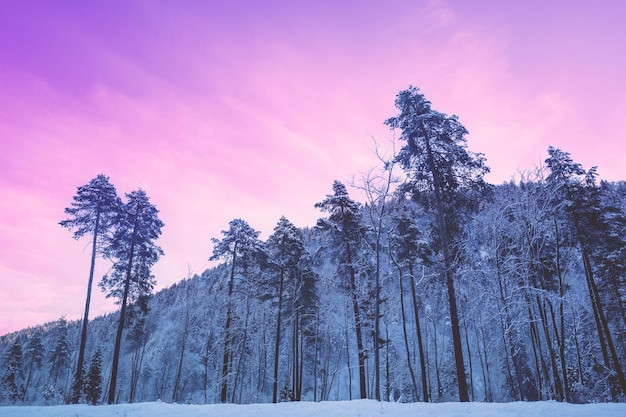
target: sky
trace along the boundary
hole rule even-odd
[[[322,214],[313,207],[331,193],[335,178],[346,183],[376,165],[375,142],[384,150],[398,135],[382,123],[396,114],[395,94],[411,85],[417,86],[436,110],[456,116],[468,130],[468,148],[484,154],[491,171],[486,180],[497,185],[541,164],[550,145],[563,149],[586,168],[597,165],[601,180],[625,180],[626,126],[623,122],[626,111],[626,2],[570,0],[507,2],[485,0],[285,1],[142,0],[97,2],[26,0],[0,1],[0,334],[65,317],[72,320],[82,317],[90,262],[89,237],[75,241],[71,232],[58,226],[77,189],[101,173],[107,175],[121,196],[142,187],[159,210],[165,226],[158,243],[166,253],[153,269],[160,289],[211,266],[212,238],[219,238],[232,219],[243,218],[266,239],[282,214],[299,227],[312,226]],[[90,318],[117,307],[94,285]],[[110,263],[100,258],[96,266],[96,280],[108,271]]]

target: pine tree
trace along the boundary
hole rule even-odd
[[[215,260],[223,258],[231,262],[231,269],[228,283],[226,321],[225,322],[224,343],[221,383],[220,400],[222,403],[226,403],[228,399],[228,385],[229,375],[231,371],[230,367],[231,349],[231,328],[233,317],[233,295],[237,266],[246,268],[246,263],[257,256],[262,252],[261,243],[258,238],[259,232],[255,230],[243,219],[234,219],[229,224],[229,230],[221,232],[224,236],[221,241],[215,238],[211,239],[214,245],[213,253],[210,260]]]
[[[96,255],[107,241],[117,214],[121,206],[121,202],[113,185],[109,183],[109,178],[101,174],[85,185],[79,187],[70,207],[65,209],[65,213],[71,217],[58,223],[63,227],[74,231],[73,237],[77,240],[87,234],[92,234],[92,246],[91,261],[81,334],[79,353],[70,401],[72,403],[78,403],[80,396],[85,347],[86,343],[90,303]]]
[[[351,199],[344,184],[336,180],[333,185],[334,195],[327,195],[326,199],[314,206],[324,212],[330,213],[328,219],[319,219],[318,227],[329,230],[341,252],[342,270],[347,276],[355,323],[355,329],[358,353],[360,399],[367,399],[367,391],[365,365],[366,353],[364,349],[362,330],[362,322],[357,293],[356,267],[356,249],[361,244],[364,234],[361,216],[360,205]]]
[[[100,349],[98,347],[92,357],[86,376],[84,383],[84,393],[89,404],[96,405],[102,393],[102,357]]]
[[[146,344],[148,337],[146,326],[146,322],[147,316],[150,310],[149,303],[150,295],[141,295],[129,308],[127,316],[126,325],[129,329],[126,338],[128,344],[127,348],[129,352],[132,352],[131,361],[129,404],[135,402],[135,398],[139,376],[141,371]]]
[[[147,195],[142,189],[126,194],[127,201],[116,220],[116,228],[108,252],[113,257],[117,259],[110,275],[104,276],[99,284],[102,289],[108,292],[107,297],[114,297],[120,299],[120,317],[116,337],[108,400],[109,405],[115,402],[116,386],[122,336],[126,318],[127,303],[137,300],[141,297],[150,294],[155,283],[155,279],[151,272],[151,268],[163,254],[162,249],[153,242],[161,235],[161,229],[164,224],[158,217],[158,211],[155,206],[151,204]]]
[[[553,188],[554,204],[563,211],[578,242],[582,255],[582,261],[599,338],[599,342],[606,368],[612,370],[615,374],[611,388],[614,400],[620,390],[626,396],[626,378],[607,316],[606,300],[599,288],[598,277],[604,274],[607,281],[616,280],[624,271],[621,257],[614,258],[610,256],[623,241],[621,237],[611,236],[611,221],[604,216],[609,213],[602,210],[600,189],[596,184],[596,171],[595,166],[586,172],[580,164],[574,162],[568,153],[556,148],[549,147],[548,152],[550,156],[545,160],[551,172],[545,181]],[[606,276],[607,272],[617,274]]]
[[[273,378],[272,401],[275,404],[278,400],[278,378],[281,334],[283,306],[283,302],[286,284],[286,279],[291,283],[295,282],[298,271],[298,267],[300,260],[305,252],[302,234],[293,224],[283,216],[279,221],[272,234],[269,238],[266,246],[272,263],[274,268],[278,274],[278,298],[274,363]],[[293,381],[297,386],[297,381]]]
[[[403,289],[404,268],[408,269],[408,277],[410,281],[411,294],[419,353],[421,376],[423,402],[429,402],[428,380],[426,368],[425,351],[420,320],[418,299],[415,282],[414,267],[416,262],[420,261],[425,264],[430,263],[431,252],[427,242],[416,222],[418,215],[412,208],[411,203],[404,201],[397,208],[392,220],[395,226],[390,238],[390,248],[392,261],[400,271],[400,292],[402,312],[404,317],[404,303],[402,299]],[[413,381],[415,396],[419,397],[409,355],[407,354],[408,365]],[[409,343],[404,329],[406,348],[408,352]]]
[[[453,197],[457,198],[461,195],[455,192],[460,189],[472,190],[484,187],[483,175],[488,172],[482,155],[472,153],[467,150],[465,136],[468,132],[455,116],[449,116],[431,109],[430,104],[416,87],[411,87],[398,93],[395,105],[401,114],[384,121],[392,129],[400,128],[402,132],[400,138],[406,142],[398,155],[397,160],[407,172],[412,190],[417,194],[431,191],[434,195],[440,239],[443,254],[450,313],[455,361],[460,401],[467,402],[469,398],[461,339],[458,308],[456,297],[449,229],[452,219],[448,213],[452,207]]]

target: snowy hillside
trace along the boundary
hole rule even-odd
[[[292,417],[311,417],[315,416],[334,417],[424,416],[435,417],[471,416],[490,417],[538,417],[623,417],[626,413],[626,404],[594,404],[576,405],[556,402],[514,403],[415,403],[409,404],[378,402],[371,400],[352,401],[311,403],[313,402],[242,405],[180,405],[155,402],[106,406],[90,406],[84,405],[40,407],[23,407],[13,406],[0,408],[0,417],[109,417],[118,416],[133,417],[176,416],[193,417],[242,417],[246,416],[263,417],[285,416]]]
[[[450,234],[456,242],[452,252],[459,327],[452,324],[450,299],[433,213],[411,199],[390,198],[383,215],[351,200],[344,185],[337,181],[321,206],[323,216],[316,227],[300,229],[282,217],[266,242],[243,218],[231,221],[221,240],[214,239],[213,259],[222,263],[198,275],[191,276],[149,297],[133,299],[123,320],[120,312],[90,319],[83,361],[80,360],[81,323],[62,320],[0,337],[0,405],[58,406],[75,401],[86,403],[148,403],[161,400],[167,403],[202,404],[218,403],[257,404],[289,399],[306,402],[303,411],[321,402],[379,398],[389,403],[429,402],[441,404],[462,399],[484,403],[548,401],[579,403],[624,402],[626,390],[624,338],[626,308],[626,182],[586,190],[597,208],[580,207],[580,227],[572,227],[572,216],[554,195],[556,186],[539,180],[518,185],[512,183],[493,188],[470,217],[458,220]],[[582,237],[575,235],[587,224],[602,225],[603,235],[588,229]],[[121,415],[142,411],[142,406],[129,406]],[[89,408],[87,413],[108,413],[109,408]],[[82,409],[58,409],[73,416]],[[313,414],[331,414],[331,410],[313,409]],[[453,330],[456,326],[462,337],[455,340]],[[78,379],[77,363],[83,363]],[[462,345],[458,355],[454,344]]]

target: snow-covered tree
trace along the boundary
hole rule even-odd
[[[549,158],[545,161],[550,171],[546,181],[553,191],[555,205],[559,207],[567,219],[572,232],[580,247],[584,270],[604,363],[615,375],[609,377],[613,398],[621,391],[621,395],[626,395],[626,376],[621,362],[623,358],[618,351],[618,346],[607,316],[607,296],[600,291],[599,278],[603,278],[608,282],[617,282],[626,271],[621,253],[625,236],[624,231],[613,228],[612,224],[618,217],[607,216],[608,210],[603,211],[601,204],[601,190],[596,184],[596,168],[585,171],[580,164],[574,162],[568,153],[556,148],[548,147]],[[623,317],[617,324],[619,330],[624,321]]]
[[[472,153],[467,149],[465,136],[468,132],[455,116],[450,116],[431,109],[430,102],[420,93],[418,88],[412,86],[398,93],[395,105],[401,114],[384,121],[391,129],[401,129],[400,139],[406,141],[396,158],[407,172],[412,191],[416,193],[432,191],[434,195],[438,226],[441,241],[448,294],[456,369],[460,400],[465,403],[469,398],[462,347],[458,308],[456,298],[451,249],[448,226],[452,222],[446,215],[450,208],[446,203],[452,203],[452,195],[461,196],[454,192],[460,189],[470,190],[484,187],[483,175],[488,172],[482,155]]]
[[[4,359],[5,365],[6,366],[2,380],[2,385],[3,385],[6,397],[13,403],[15,403],[22,398],[23,382],[23,377],[22,362],[23,358],[22,351],[22,346],[19,340],[16,340],[11,346]]]
[[[83,387],[87,402],[93,405],[96,405],[102,394],[102,356],[101,351],[98,347],[94,353],[91,359],[88,370],[85,376]]]
[[[406,326],[406,310],[403,295],[405,274],[409,281],[415,326],[415,333],[417,337],[421,375],[422,393],[422,401],[429,402],[429,388],[425,355],[425,346],[420,317],[420,302],[417,295],[415,268],[418,263],[426,264],[430,262],[431,251],[428,242],[418,224],[420,214],[415,204],[409,201],[402,200],[395,208],[392,218],[393,229],[389,232],[390,249],[389,247],[391,261],[399,272],[399,293],[403,326],[404,343],[407,354],[407,362],[412,381],[415,398],[419,398],[419,392],[411,361],[411,355]]]
[[[228,401],[228,387],[229,375],[231,371],[231,328],[233,317],[234,302],[233,297],[233,293],[235,285],[235,276],[238,269],[242,270],[247,268],[250,261],[254,262],[255,258],[263,252],[261,242],[258,238],[259,232],[255,230],[243,219],[234,219],[229,224],[229,230],[221,232],[224,236],[221,241],[215,238],[211,239],[214,245],[213,253],[210,260],[224,259],[231,264],[230,276],[228,282],[226,316],[224,334],[224,345],[222,366],[220,400],[223,404]]]
[[[358,300],[357,273],[355,265],[357,260],[357,248],[362,242],[364,231],[362,224],[362,214],[360,204],[351,199],[344,184],[336,180],[333,185],[334,194],[328,195],[324,201],[315,204],[321,211],[329,214],[328,218],[318,220],[318,227],[329,231],[332,236],[335,250],[339,252],[341,266],[339,270],[341,274],[345,274],[349,285],[349,290],[355,323],[355,328],[358,356],[359,381],[360,399],[367,399],[367,390],[365,366],[366,355],[362,330],[363,324]]]
[[[293,295],[299,270],[300,263],[305,253],[304,243],[301,231],[295,227],[292,223],[283,216],[280,219],[272,234],[267,241],[266,246],[270,260],[272,266],[278,276],[276,332],[274,348],[274,361],[272,395],[272,403],[278,402],[278,382],[280,349],[283,320],[282,319],[286,286],[294,290],[286,292]],[[297,380],[293,381],[294,387],[298,385]]]
[[[33,373],[39,371],[42,367],[45,354],[45,350],[42,342],[41,331],[35,330],[27,341],[24,351],[24,361],[25,365],[28,369],[24,391],[22,400],[25,402],[33,375]]]
[[[126,195],[127,199],[116,220],[116,228],[108,250],[109,255],[116,259],[111,274],[104,276],[99,284],[104,291],[108,291],[107,297],[113,297],[118,298],[121,307],[118,328],[116,336],[109,392],[108,403],[112,405],[115,401],[118,368],[122,335],[126,319],[127,303],[137,300],[141,297],[150,294],[155,283],[155,279],[151,272],[151,268],[163,254],[162,249],[153,242],[161,235],[161,229],[164,224],[158,217],[158,211],[155,206],[151,204],[145,191],[139,189]]]
[[[84,365],[85,344],[86,346],[90,303],[96,256],[111,237],[110,235],[121,206],[121,201],[117,194],[115,187],[110,182],[107,176],[100,174],[94,178],[87,184],[79,187],[70,207],[66,208],[65,213],[71,217],[58,223],[63,227],[74,231],[73,237],[77,240],[87,234],[92,234],[92,243],[91,260],[84,314],[81,333],[79,352],[70,400],[73,403],[78,403],[81,391],[82,372]]]
[[[49,378],[52,379],[52,386],[55,387],[60,376],[65,373],[70,359],[70,345],[68,340],[67,321],[63,316],[57,322],[53,330],[53,347],[48,359],[49,365]]]

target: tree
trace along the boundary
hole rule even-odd
[[[309,253],[305,250],[304,254],[299,260],[293,290],[292,301],[292,325],[293,333],[292,337],[293,343],[292,368],[293,372],[293,388],[294,399],[299,402],[302,398],[303,388],[303,381],[304,359],[307,358],[314,363],[313,369],[316,365],[315,358],[316,352],[312,355],[307,347],[311,345],[316,337],[316,331],[318,312],[319,308],[318,305],[319,297],[316,284],[319,277],[314,271],[313,266],[313,262]]]
[[[120,315],[114,350],[108,401],[109,405],[115,402],[115,394],[122,336],[126,318],[127,303],[149,294],[156,282],[151,272],[151,268],[163,254],[162,249],[153,242],[161,235],[161,228],[165,225],[158,217],[158,211],[155,206],[151,204],[147,195],[142,189],[126,194],[127,200],[116,220],[116,228],[110,246],[108,250],[111,256],[117,259],[113,266],[111,274],[104,276],[99,284],[104,291],[108,291],[107,297],[114,297],[120,300]]]
[[[84,383],[84,390],[88,403],[95,405],[99,399],[102,393],[102,358],[101,351],[98,347],[92,357]]]
[[[17,339],[11,346],[4,359],[6,364],[5,374],[2,380],[5,390],[10,401],[14,403],[18,401],[21,397],[21,392],[23,388],[22,383],[23,376],[22,367],[22,347],[20,342]]]
[[[36,330],[27,341],[24,353],[24,362],[28,369],[28,374],[27,376],[22,400],[25,401],[32,376],[34,370],[38,370],[42,367],[44,356],[44,348],[40,331]]]
[[[70,345],[67,336],[67,322],[63,316],[58,321],[53,331],[54,335],[54,346],[49,358],[50,368],[50,378],[54,375],[53,382],[53,386],[56,385],[59,375],[63,369],[67,366],[70,358]]]
[[[406,326],[404,318],[405,313],[403,297],[403,267],[408,268],[411,292],[419,354],[421,375],[423,402],[429,402],[428,385],[424,345],[420,320],[414,271],[414,265],[417,259],[427,263],[431,254],[426,241],[416,223],[418,215],[411,207],[410,202],[404,201],[396,209],[393,219],[395,226],[390,238],[390,258],[399,270],[400,281],[399,283],[401,303],[401,311],[403,318],[403,332],[405,336],[405,345],[407,352],[407,361],[413,384],[416,398],[419,396],[413,370],[408,352],[408,341],[406,335]]]
[[[137,387],[142,367],[143,359],[148,336],[146,326],[146,318],[149,312],[149,304],[150,295],[141,295],[129,308],[127,315],[127,321],[126,325],[129,329],[126,338],[128,345],[128,350],[132,353],[131,362],[129,403],[135,402],[135,396],[137,391]]]
[[[58,223],[63,227],[74,231],[74,239],[79,239],[87,234],[92,234],[92,248],[90,269],[88,281],[84,315],[82,325],[79,353],[71,396],[69,402],[77,404],[80,398],[82,375],[88,323],[90,302],[96,255],[100,251],[98,246],[106,243],[110,239],[109,235],[122,202],[117,195],[115,188],[109,181],[108,177],[100,174],[85,185],[78,187],[77,193],[74,197],[70,207],[65,209],[65,213],[71,217]]]
[[[358,203],[350,199],[345,185],[335,179],[333,186],[334,195],[327,195],[325,200],[314,205],[323,212],[329,213],[328,219],[318,219],[318,227],[329,230],[334,241],[341,251],[340,258],[342,265],[341,271],[347,275],[355,323],[355,329],[358,353],[360,398],[363,399],[367,398],[365,366],[366,353],[364,349],[362,333],[362,324],[358,301],[355,264],[356,258],[356,248],[360,244],[364,234],[361,222],[361,209]]]
[[[469,401],[469,396],[465,372],[458,311],[448,227],[447,210],[452,208],[452,198],[457,190],[464,188],[470,190],[484,187],[483,175],[489,171],[484,164],[484,158],[479,154],[474,154],[467,150],[465,136],[468,132],[458,120],[457,116],[449,116],[431,109],[430,104],[416,87],[411,86],[398,94],[394,104],[400,112],[398,116],[387,119],[384,123],[393,129],[399,128],[402,132],[400,138],[406,142],[396,159],[409,174],[411,189],[416,193],[431,191],[434,195],[437,214],[437,222],[442,248],[450,312],[456,370],[460,401],[465,402]]]
[[[399,180],[393,176],[394,160],[381,153],[375,141],[375,153],[381,165],[380,169],[373,168],[363,175],[361,183],[355,186],[364,192],[367,198],[366,211],[372,231],[374,235],[375,266],[374,313],[374,380],[374,396],[376,400],[380,400],[380,345],[383,340],[380,334],[381,278],[381,259],[383,231],[383,222],[389,215],[388,201],[392,193],[392,189]]]
[[[179,359],[174,384],[172,396],[172,402],[177,403],[181,394],[181,379],[187,341],[189,334],[190,321],[189,298],[190,283],[188,280],[184,282],[185,289],[184,300],[184,309],[182,329],[178,329],[181,333],[181,345]],[[191,278],[191,271],[189,271],[188,277]]]
[[[277,315],[273,377],[272,402],[275,403],[278,401],[278,376],[282,320],[283,302],[285,283],[286,280],[294,282],[298,273],[298,266],[301,259],[305,252],[302,234],[289,220],[282,216],[274,230],[274,233],[268,238],[267,247],[272,264],[278,273],[278,296]]]
[[[236,266],[240,264],[245,267],[247,261],[262,252],[261,243],[258,238],[259,232],[255,230],[243,219],[234,219],[229,224],[229,230],[221,232],[224,236],[221,241],[215,238],[211,239],[214,245],[213,254],[209,260],[215,260],[221,258],[225,258],[231,262],[231,268],[230,277],[228,282],[227,303],[224,339],[224,352],[223,356],[220,401],[226,404],[228,393],[228,383],[230,368],[231,346],[230,348],[231,338],[230,334],[233,315],[233,294],[236,270]]]
[[[611,256],[617,248],[623,247],[623,239],[611,233],[611,219],[605,216],[611,212],[601,210],[601,193],[595,182],[596,168],[585,171],[580,164],[574,162],[568,153],[556,148],[549,147],[548,152],[550,157],[545,161],[551,171],[545,182],[552,187],[556,206],[563,211],[569,222],[570,227],[579,244],[582,255],[583,267],[588,287],[589,295],[604,361],[606,367],[616,374],[611,388],[614,399],[619,391],[626,395],[626,379],[606,314],[606,301],[600,291],[597,278],[604,270],[614,273],[604,278],[608,281],[617,280],[626,272],[622,259]]]

